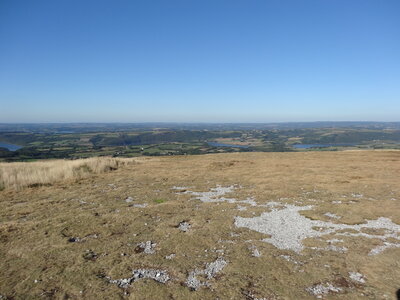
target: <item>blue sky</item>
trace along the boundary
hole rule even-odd
[[[198,122],[275,122],[279,121],[354,120],[400,121],[400,0],[228,0],[162,0],[124,1],[80,0],[40,1],[0,0],[0,122],[136,122],[159,121]]]

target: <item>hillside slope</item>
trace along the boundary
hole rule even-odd
[[[6,189],[0,192],[0,299],[274,299],[395,299],[396,292],[400,287],[400,189],[400,151],[346,151],[340,152],[275,153],[242,153],[195,156],[140,158],[113,171],[74,180],[56,182],[52,185],[18,190]]]

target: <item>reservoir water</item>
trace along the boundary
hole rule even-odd
[[[6,148],[11,151],[15,151],[22,148],[22,147],[17,145],[6,143],[0,142],[0,148]]]

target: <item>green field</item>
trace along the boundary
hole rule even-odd
[[[334,151],[348,149],[400,149],[400,130],[397,126],[389,125],[378,127],[372,124],[361,126],[337,127],[285,128],[267,128],[248,127],[237,125],[224,125],[222,129],[212,127],[183,129],[179,128],[125,128],[121,129],[112,125],[101,127],[91,128],[75,126],[73,131],[55,129],[51,127],[40,127],[40,131],[34,127],[22,127],[23,130],[14,131],[7,127],[0,131],[0,142],[8,143],[23,146],[23,148],[16,151],[9,151],[4,148],[0,148],[0,161],[23,161],[41,159],[53,159],[57,158],[72,159],[99,156],[129,157],[146,156],[183,155],[232,152],[277,152],[300,151]],[[332,145],[328,147],[315,147],[308,149],[297,149],[292,146],[296,144]],[[233,146],[210,146],[207,142],[216,142]],[[248,148],[239,148],[244,146]]]

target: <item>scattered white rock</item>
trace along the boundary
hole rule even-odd
[[[255,257],[261,257],[261,253],[260,252],[256,247],[256,246],[253,245],[249,247],[249,250],[253,251],[252,252],[252,256]]]
[[[245,296],[245,299],[252,300],[268,300],[268,298],[259,298],[254,295],[252,291],[243,291],[243,295]]]
[[[362,273],[354,272],[349,272],[349,275],[350,279],[356,282],[361,283],[365,283],[365,279],[364,275],[360,274]]]
[[[329,245],[326,247],[310,247],[310,249],[324,251],[332,251],[342,253],[346,253],[348,250],[348,248],[344,247],[340,247],[333,245]]]
[[[207,277],[209,279],[213,278],[218,273],[227,265],[227,262],[222,258],[218,258],[217,260],[211,263],[208,263],[205,268],[204,273]]]
[[[180,230],[184,232],[190,231],[188,230],[191,228],[191,224],[185,221],[183,221],[179,223],[178,228]]]
[[[325,283],[323,284],[317,284],[307,288],[306,289],[309,293],[320,298],[324,295],[331,293],[337,293],[342,291],[343,290],[339,287],[336,287],[334,286],[330,283]]]
[[[278,255],[287,261],[295,264],[301,264],[301,263],[294,259],[292,256],[288,255]]]
[[[196,276],[200,274],[198,270],[194,270],[196,271],[191,271],[188,276],[186,282],[187,287],[188,287],[193,290],[196,290],[202,286],[206,285],[206,283],[199,280]]]
[[[68,242],[75,243],[80,243],[84,242],[89,239],[97,239],[99,236],[96,234],[92,234],[88,235],[82,238],[78,237],[70,237],[68,240]]]
[[[333,219],[339,219],[342,217],[335,214],[328,212],[324,214],[326,216]]]
[[[164,284],[171,279],[167,272],[163,270],[153,269],[137,269],[132,271],[132,277],[121,279],[112,280],[110,277],[106,277],[109,281],[110,283],[115,284],[119,287],[122,288],[128,288],[132,283],[141,279],[149,278]]]
[[[331,244],[334,243],[340,243],[345,242],[341,239],[337,239],[335,238],[333,239],[332,239],[326,241]]]
[[[133,198],[129,196],[129,197],[126,198],[125,201],[127,203],[133,202],[135,200]]]
[[[342,253],[346,253],[348,250],[349,249],[345,247],[341,247],[333,245],[328,245],[325,249],[329,251],[332,251]]]
[[[82,239],[78,237],[70,237],[68,240],[68,242],[75,243],[75,242],[78,243],[82,242]]]
[[[133,204],[132,207],[139,208],[145,208],[149,205],[147,203],[143,203],[141,204]]]
[[[173,253],[172,254],[165,256],[165,260],[166,259],[170,260],[176,257],[176,255],[177,254]]]
[[[189,187],[178,186],[174,186],[170,189],[177,190],[187,190],[188,188]]]
[[[368,255],[372,256],[375,255],[379,254],[385,250],[391,248],[400,248],[400,243],[394,243],[384,242],[384,244],[375,248],[370,251]]]
[[[251,205],[252,206],[257,206],[257,202],[254,199],[254,197],[248,197],[247,199],[243,200],[237,200],[236,202],[247,204]]]
[[[352,193],[351,196],[354,198],[362,198],[363,196],[363,194]]]
[[[186,190],[183,194],[189,194],[197,197],[193,198],[196,199],[206,203],[219,202],[237,203],[241,203],[248,204],[252,206],[256,206],[257,202],[251,197],[246,198],[248,199],[242,200],[238,200],[234,198],[229,198],[223,197],[224,195],[228,193],[232,193],[233,191],[239,187],[240,186],[234,185],[232,185],[227,187],[223,187],[219,185],[218,184],[215,188],[211,188],[211,190],[207,192],[195,192]]]
[[[138,244],[135,250],[137,251],[135,252],[144,252],[146,254],[154,254],[155,252],[155,248],[157,244],[151,241],[145,241],[147,242],[142,242]]]
[[[247,209],[247,207],[245,206],[237,205],[237,210],[242,211],[248,210]]]
[[[188,276],[186,281],[186,285],[192,290],[196,290],[202,286],[209,286],[209,282],[200,280],[196,277],[199,275],[205,275],[208,280],[209,280],[215,277],[227,264],[227,262],[222,258],[218,258],[216,261],[206,264],[205,269],[201,270],[197,269],[193,271],[190,272]]]

